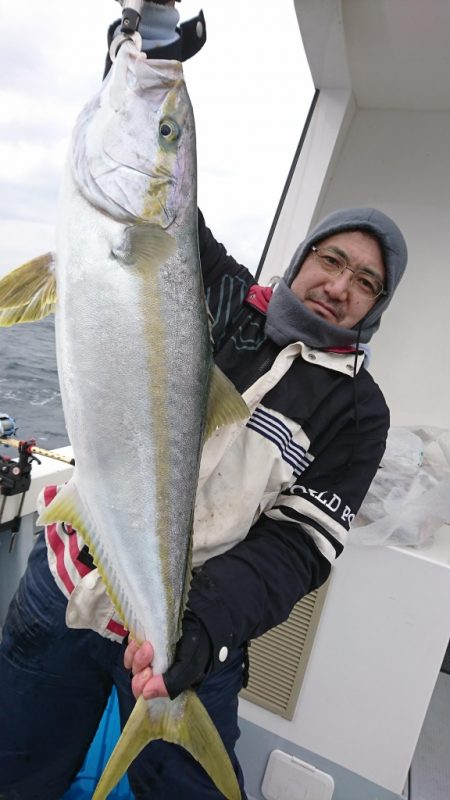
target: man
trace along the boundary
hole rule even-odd
[[[214,337],[225,341],[215,359],[248,398],[250,376],[253,383],[265,373],[266,377],[258,395],[261,405],[254,410],[249,429],[270,442],[268,446],[284,463],[286,474],[277,478],[285,487],[278,505],[267,510],[266,517],[289,525],[285,532],[290,549],[294,519],[307,529],[315,545],[329,564],[341,552],[349,522],[357,511],[382,456],[388,427],[388,413],[382,397],[365,370],[359,374],[363,359],[356,365],[353,354],[355,341],[367,342],[377,326],[406,264],[406,250],[400,233],[385,216],[372,209],[352,209],[331,214],[301,245],[273,297],[252,285],[252,277],[227,257],[208,232],[202,233],[213,253],[214,273],[209,279],[205,248],[202,255],[209,305],[215,315]],[[198,680],[191,653],[183,640],[184,658],[163,678],[150,674],[151,646],[130,643],[125,654],[125,665],[134,672],[133,691],[148,698],[168,693],[174,696],[185,686],[171,683],[187,669],[187,682]],[[263,601],[272,598],[274,618],[261,619],[261,606],[255,609],[253,624],[240,639],[252,638],[287,616],[295,601],[314,588],[311,584],[296,596],[297,565],[291,564],[295,577],[288,567],[281,576],[273,561],[268,536],[267,575]],[[200,487],[197,505],[198,539],[209,535],[198,530],[208,513],[201,512],[203,501],[212,520],[220,513],[220,505]],[[266,383],[272,387],[271,366],[276,359],[280,370],[280,345],[290,347],[289,358],[301,358],[281,368],[283,376],[278,385],[266,394]],[[238,616],[248,614],[251,601],[251,576],[242,580],[241,610],[235,609],[229,629],[240,628]],[[212,574],[225,593],[228,579],[223,556],[217,563],[210,561],[203,571]],[[245,444],[238,447],[235,469],[235,493],[248,495],[246,480],[236,469]],[[237,330],[233,332],[233,311],[227,321],[228,331],[220,331],[220,307],[236,308]],[[280,617],[280,582],[288,595],[291,584],[293,591]],[[372,462],[373,473],[366,486],[363,474],[365,456]],[[329,566],[322,563],[314,585],[320,585],[328,573]],[[188,606],[203,616],[193,589]],[[357,406],[367,403],[367,433]],[[235,294],[242,296],[243,286],[247,292],[243,305],[249,309],[247,319]],[[347,481],[357,493],[358,501],[343,493]],[[229,643],[226,636],[217,636],[216,651]],[[302,385],[307,380],[312,396],[303,398]],[[239,550],[232,550],[230,580]],[[341,453],[327,452],[329,444],[338,449],[337,439]],[[266,537],[259,532],[260,546],[266,547]],[[224,287],[237,287],[224,298]],[[241,587],[233,580],[233,590],[235,597]],[[294,347],[294,341],[303,341],[307,348]],[[300,458],[293,471],[290,459]],[[259,470],[266,481],[265,469],[259,462]],[[308,462],[320,457],[321,466]],[[267,496],[266,484],[258,490]],[[273,536],[277,535],[276,526],[271,522]],[[249,535],[262,524],[260,519]],[[318,440],[317,451],[311,442]],[[229,456],[230,471],[234,456]],[[242,369],[247,359],[248,371]],[[396,267],[392,268],[397,250]],[[303,362],[315,364],[312,369]]]
[[[164,677],[151,674],[152,643],[129,643],[99,580],[90,555],[76,532],[61,525],[49,525],[31,554],[28,568],[10,608],[0,649],[0,707],[8,725],[0,725],[0,794],[7,800],[59,800],[79,769],[94,734],[113,685],[117,688],[122,723],[127,719],[138,693],[147,698],[167,694],[173,697],[189,686],[196,687],[230,754],[245,798],[243,776],[233,750],[238,736],[237,697],[244,680],[246,643],[285,619],[296,602],[325,581],[346,540],[350,524],[362,501],[383,455],[390,416],[382,395],[366,369],[359,343],[366,344],[376,330],[406,266],[406,245],[396,225],[378,210],[363,208],[335,212],[314,228],[298,249],[275,291],[255,285],[252,275],[234,260],[214,238],[199,213],[199,240],[207,301],[212,312],[215,360],[244,396],[252,414],[246,425],[222,428],[204,445],[194,524],[194,573],[176,659]],[[186,751],[163,742],[152,742],[133,763],[128,774],[136,799],[219,800],[220,794]],[[48,486],[41,501],[47,505],[58,489]]]

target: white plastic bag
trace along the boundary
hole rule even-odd
[[[350,542],[363,545],[423,545],[444,523],[450,523],[450,431],[430,427],[416,428],[393,427],[389,432],[385,455],[362,506],[352,525]]]

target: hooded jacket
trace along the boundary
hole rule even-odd
[[[207,300],[214,319],[213,331],[216,362],[242,392],[252,414],[247,422],[217,431],[204,447],[194,523],[194,562],[196,569],[189,597],[189,606],[202,620],[214,645],[215,663],[220,665],[219,653],[230,651],[286,619],[295,603],[325,581],[332,565],[343,549],[353,519],[382,460],[390,417],[381,392],[363,365],[364,355],[310,346],[299,327],[287,344],[280,345],[267,334],[266,314],[278,292],[259,291],[250,272],[227,254],[223,246],[216,241],[199,214],[200,249]],[[49,525],[46,532],[50,567],[63,592],[69,597],[67,620],[71,627],[90,627],[118,641],[125,635],[101,587],[78,557],[84,544],[69,538],[61,527]],[[294,259],[298,265],[310,247],[309,239]],[[286,276],[286,287],[294,275],[292,265]],[[58,564],[63,564],[68,574],[58,573]],[[399,274],[392,270],[391,287]],[[65,548],[67,557],[61,560],[61,547]],[[355,388],[359,405],[355,409]]]
[[[207,498],[204,483],[198,498],[205,503],[205,516],[211,530],[229,518],[229,507],[220,507],[221,499],[235,495],[235,505],[246,509],[253,474],[263,478],[265,485],[258,488],[260,498],[247,534],[236,544],[217,556],[209,557],[194,577],[188,606],[201,618],[213,641],[216,659],[222,647],[232,648],[258,636],[286,619],[296,602],[323,583],[346,542],[350,525],[362,502],[383,456],[389,424],[389,413],[383,395],[364,366],[364,356],[341,346],[356,343],[357,333],[329,323],[308,311],[289,288],[312,245],[334,233],[350,230],[364,230],[378,238],[386,270],[387,295],[375,304],[360,326],[364,342],[374,333],[406,267],[407,251],[402,234],[390,218],[375,209],[362,208],[334,212],[314,228],[296,252],[282,282],[290,307],[279,301],[279,286],[272,295],[258,290],[250,273],[230,257],[205,226],[201,214],[199,224],[202,263],[207,301],[214,318],[215,360],[250,402],[252,414],[244,430],[224,447],[208,480],[217,482]],[[216,492],[224,475],[234,476],[226,491]],[[210,454],[205,448],[203,469]],[[232,434],[222,431],[224,439]]]

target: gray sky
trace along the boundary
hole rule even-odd
[[[183,21],[204,8],[209,38],[203,50],[185,66],[185,74],[196,117],[199,169],[199,203],[210,227],[236,257],[252,269],[257,266],[314,91],[302,47],[292,0],[248,0],[235,6],[215,0],[183,0],[177,6]],[[79,0],[69,4],[61,0],[23,0],[19,3],[0,0],[0,101],[0,274],[53,247],[58,190],[71,129],[82,106],[94,93],[102,77],[107,27],[122,11],[115,0]]]

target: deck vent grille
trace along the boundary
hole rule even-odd
[[[250,676],[247,688],[241,691],[240,695],[247,700],[287,719],[292,719],[295,709],[325,597],[327,584],[303,598],[294,607],[288,619],[283,623],[252,642],[249,649],[250,667]]]

